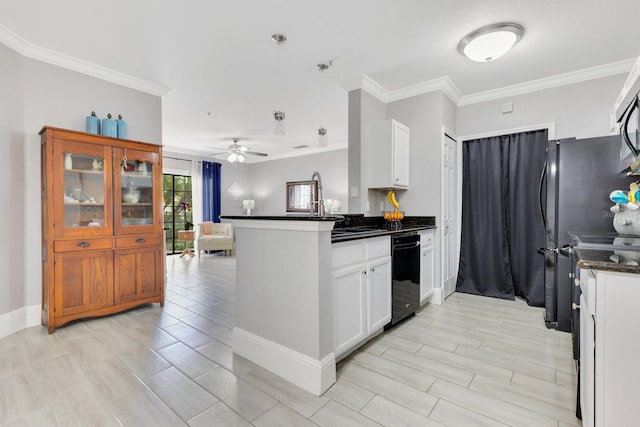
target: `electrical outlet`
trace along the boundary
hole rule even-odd
[[[370,201],[366,201],[366,206],[365,211],[368,212],[370,211]]]
[[[351,186],[350,191],[350,197],[353,198],[357,198],[358,196],[358,187],[356,184],[355,186]]]

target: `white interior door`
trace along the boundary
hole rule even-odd
[[[443,156],[442,179],[443,184],[442,193],[442,224],[441,235],[442,249],[441,253],[443,286],[443,298],[447,297],[455,290],[456,282],[455,272],[456,270],[455,265],[457,257],[455,253],[456,243],[455,245],[456,228],[455,214],[457,211],[456,201],[457,201],[456,191],[457,187],[456,182],[456,164],[457,158],[455,137],[449,132],[445,130],[443,133],[443,143],[442,152]]]

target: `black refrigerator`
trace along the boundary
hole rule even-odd
[[[612,190],[627,190],[631,179],[624,173],[620,159],[622,142],[620,136],[612,136],[586,139],[566,139],[548,142],[545,166],[540,179],[540,206],[545,228],[545,247],[538,251],[544,255],[545,276],[545,322],[547,327],[567,332],[572,331],[572,304],[574,300],[574,269],[570,255],[571,238],[569,232],[592,234],[615,232],[613,225],[613,215],[609,209],[613,204],[608,198]]]

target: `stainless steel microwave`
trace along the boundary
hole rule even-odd
[[[640,123],[640,94],[636,94],[630,103],[621,120],[620,134],[623,141],[621,145],[621,162],[623,166],[631,169],[635,169],[635,173],[640,173],[640,164],[636,163],[640,158],[640,137],[639,133]]]

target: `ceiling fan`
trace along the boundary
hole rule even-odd
[[[233,144],[229,145],[227,149],[223,149],[215,147],[206,147],[213,149],[223,151],[223,153],[216,153],[211,156],[216,156],[224,154],[228,154],[227,160],[234,165],[237,162],[243,163],[246,159],[246,155],[252,155],[265,157],[269,155],[265,153],[249,151],[249,147],[242,145],[238,144],[240,138],[233,138]]]

